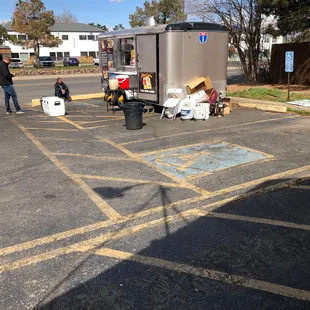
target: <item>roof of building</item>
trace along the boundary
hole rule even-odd
[[[56,23],[51,27],[51,31],[54,32],[102,32],[102,30],[101,29],[87,24],[81,23],[69,23],[71,24],[63,23]],[[7,31],[13,31],[11,22],[9,22],[5,24],[5,27]]]

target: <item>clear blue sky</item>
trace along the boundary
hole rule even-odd
[[[142,6],[145,0],[79,0],[42,0],[47,8],[48,9],[53,10],[56,15],[66,9],[70,10],[79,20],[79,22],[86,23],[95,22],[93,23],[98,23],[112,27],[118,24],[122,24],[126,27],[129,27],[129,14],[133,13],[137,6]],[[6,21],[11,19],[17,0],[0,0],[0,21]]]

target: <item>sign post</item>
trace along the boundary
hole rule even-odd
[[[287,51],[285,54],[285,72],[289,73],[288,74],[288,92],[287,101],[291,100],[290,99],[290,72],[291,74],[294,70],[294,51]]]

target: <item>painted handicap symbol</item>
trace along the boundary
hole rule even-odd
[[[273,156],[268,154],[250,149],[240,146],[231,144],[224,142],[219,142],[221,143],[207,144],[203,143],[192,145],[157,151],[142,155],[142,158],[168,173],[181,179],[193,178],[199,178],[224,169],[233,167],[258,161],[273,158]]]

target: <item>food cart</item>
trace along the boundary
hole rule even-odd
[[[215,88],[220,91],[226,89],[228,50],[228,31],[226,27],[221,25],[201,22],[181,22],[171,24],[140,27],[103,33],[98,36],[99,46],[99,57],[100,61],[102,90],[109,93],[109,79],[112,73],[117,78],[122,92],[118,92],[118,96],[124,94],[127,100],[137,99],[161,105],[164,103],[167,90],[173,88],[183,88],[194,79],[209,76]]]

